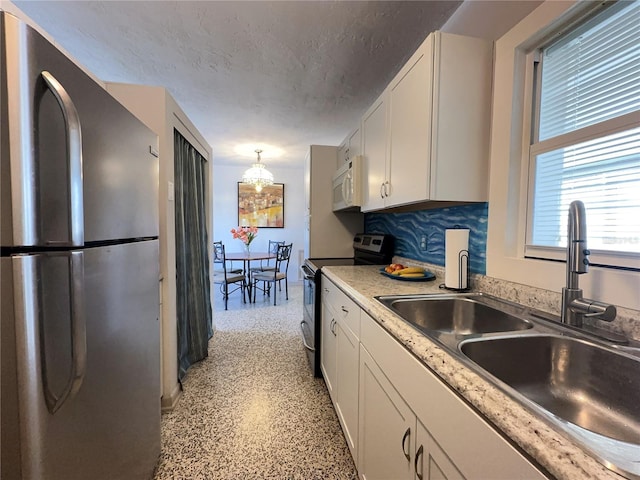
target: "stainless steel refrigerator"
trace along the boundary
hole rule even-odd
[[[157,137],[41,35],[9,14],[0,12],[1,98],[1,168],[0,172],[1,240],[1,411],[1,479],[110,479],[150,479],[160,452],[160,391],[158,197]]]

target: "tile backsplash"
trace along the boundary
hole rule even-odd
[[[469,240],[469,261],[471,273],[486,274],[486,242],[487,236],[488,202],[474,204],[398,213],[365,213],[365,232],[388,234],[395,236],[395,255],[443,266],[445,261],[445,230],[452,228],[466,228],[470,229]],[[426,237],[426,249],[421,249],[422,238]]]

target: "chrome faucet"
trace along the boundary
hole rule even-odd
[[[614,320],[617,314],[615,306],[583,298],[583,293],[579,286],[579,275],[583,274],[588,272],[590,252],[587,248],[586,214],[583,202],[574,200],[570,205],[568,215],[567,253],[566,270],[566,286],[562,290],[562,299],[561,322],[574,326],[582,327],[584,317],[595,317],[601,320],[608,321]]]

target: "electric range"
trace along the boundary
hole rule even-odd
[[[354,256],[343,258],[307,258],[301,268],[304,276],[303,319],[301,323],[302,337],[312,371],[316,377],[321,377],[320,362],[321,321],[322,316],[321,305],[321,272],[323,267],[332,266],[371,265],[385,265],[390,263],[393,255],[393,236],[380,234],[357,234],[353,240]]]

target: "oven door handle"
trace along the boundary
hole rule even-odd
[[[315,348],[312,347],[307,344],[306,341],[304,334],[304,326],[306,323],[306,321],[302,320],[300,323],[301,333],[303,344],[306,349],[312,352],[315,352]]]
[[[315,280],[315,276],[313,271],[308,267],[305,265],[303,265],[300,267],[306,280]]]

